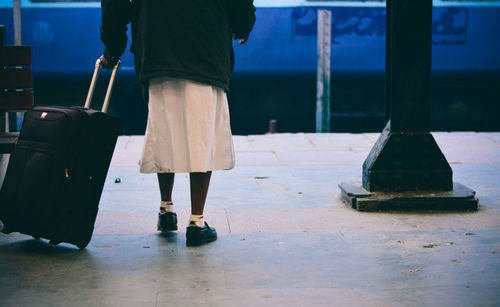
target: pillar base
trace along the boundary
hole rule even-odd
[[[429,191],[383,192],[370,192],[364,189],[361,182],[357,183],[341,183],[339,186],[341,190],[341,198],[347,205],[359,211],[478,211],[478,200],[475,196],[476,192],[459,183],[453,182],[453,190],[449,191]]]

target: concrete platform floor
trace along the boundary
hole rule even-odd
[[[348,208],[340,201],[338,184],[342,181],[360,181],[362,164],[378,135],[374,134],[286,134],[234,137],[237,154],[237,166],[234,170],[214,172],[205,214],[206,220],[219,231],[219,241],[197,248],[186,248],[184,236],[189,212],[189,178],[184,174],[177,175],[173,198],[179,215],[179,232],[166,235],[157,234],[155,227],[159,198],[155,176],[139,174],[137,165],[143,140],[140,136],[120,136],[101,202],[94,237],[87,249],[82,251],[70,245],[52,246],[19,234],[0,235],[0,306],[444,306],[500,306],[500,133],[433,133],[454,171],[454,180],[476,190],[480,203],[480,211],[467,213],[361,213]]]

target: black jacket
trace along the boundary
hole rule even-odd
[[[112,57],[119,58],[125,50],[127,39],[127,24],[132,21],[132,45],[131,50],[135,55],[135,62],[136,72],[139,80],[142,84],[153,78],[166,76],[191,80],[219,87],[227,91],[229,82],[234,66],[234,55],[232,45],[232,38],[244,39],[248,37],[255,23],[255,8],[252,0],[101,0],[102,16],[101,39],[106,47],[105,56],[108,59]]]

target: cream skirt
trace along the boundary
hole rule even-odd
[[[227,98],[226,94],[222,89],[212,86],[181,79],[167,78],[158,78],[150,81],[149,90],[149,112],[142,158],[140,163],[140,173],[170,173],[203,172],[230,169],[234,168],[235,160]]]

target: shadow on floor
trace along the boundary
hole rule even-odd
[[[81,250],[76,247],[68,245],[53,245],[49,244],[47,240],[28,239],[21,241],[17,241],[10,243],[0,244],[0,253],[11,252],[22,254],[54,255],[69,254],[82,254],[89,253],[85,250]]]

